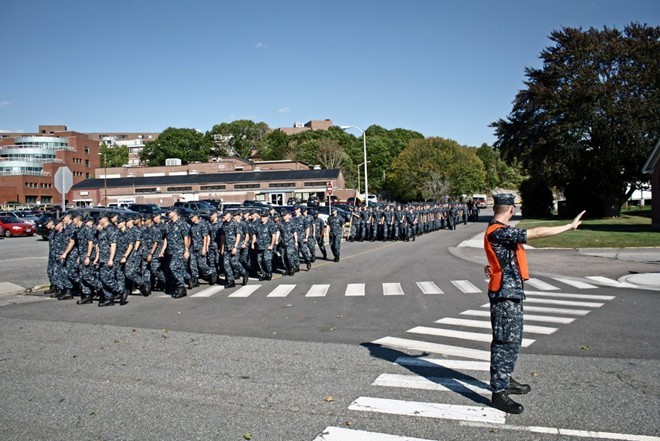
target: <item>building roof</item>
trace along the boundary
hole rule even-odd
[[[258,171],[222,173],[206,174],[198,174],[167,176],[136,177],[98,179],[87,179],[73,186],[72,189],[86,189],[101,188],[105,186],[118,188],[136,186],[136,187],[149,186],[191,184],[232,183],[293,180],[316,179],[330,180],[339,178],[340,169],[323,169],[317,170],[311,169],[309,170]]]
[[[660,140],[658,140],[651,154],[647,160],[642,170],[643,173],[648,174],[653,174],[656,165],[660,159]]]

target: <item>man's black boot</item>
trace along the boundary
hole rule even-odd
[[[511,414],[518,414],[522,413],[524,409],[522,405],[510,399],[507,392],[492,393],[492,406],[497,409]]]
[[[215,285],[217,281],[217,276],[214,272],[214,274],[211,274],[209,280],[209,285]]]
[[[198,287],[200,286],[199,281],[197,278],[193,278],[189,283],[189,289],[194,289],[192,288]]]
[[[181,286],[182,287],[178,287],[175,293],[172,297],[176,299],[182,298],[188,295],[185,287]]]
[[[63,295],[57,297],[59,301],[60,300],[70,300],[74,297],[72,292],[71,289],[68,289],[63,292]]]
[[[242,280],[242,285],[247,285],[247,284],[249,280],[249,275],[246,273],[247,274],[243,275]]]
[[[151,287],[149,283],[144,283],[140,288],[140,292],[142,296],[146,297],[150,295],[151,293]]]
[[[307,262],[306,264],[306,268],[308,272],[311,268],[312,267],[311,262]]]
[[[232,280],[225,283],[225,288],[232,288],[236,286],[234,280]]]
[[[111,299],[102,299],[98,304],[99,307],[112,306],[114,305],[114,299],[110,298]]]
[[[335,256],[334,261],[335,262],[339,262],[340,258],[339,260],[339,256]]]
[[[267,273],[265,276],[265,280],[272,280],[272,273]]]
[[[93,294],[90,293],[89,295],[83,295],[81,299],[76,302],[78,305],[87,304],[92,304]]]
[[[57,290],[55,286],[51,284],[48,290],[44,291],[44,294],[53,294],[57,292]]]
[[[512,378],[510,378],[510,380],[508,390],[508,394],[514,394],[521,395],[529,393],[531,390],[531,386],[527,384],[522,384],[518,382]]]

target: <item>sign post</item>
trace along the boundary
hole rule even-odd
[[[58,169],[54,176],[54,185],[57,190],[61,193],[61,205],[62,211],[65,211],[65,195],[72,188],[73,175],[71,171],[67,166],[63,166]]]
[[[326,190],[328,197],[328,202],[329,212],[329,216],[331,213],[331,197],[333,193],[333,186],[331,181],[328,181],[326,186]]]

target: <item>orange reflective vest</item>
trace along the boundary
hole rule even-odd
[[[501,289],[503,269],[487,237],[494,231],[500,228],[504,228],[505,225],[498,223],[494,223],[489,225],[484,236],[484,247],[490,268],[490,279],[488,287],[489,291],[496,292]],[[516,259],[521,276],[523,280],[529,280],[529,273],[527,263],[526,254],[522,243],[518,243],[516,250]]]

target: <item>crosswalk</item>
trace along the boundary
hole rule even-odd
[[[499,430],[509,430],[604,439],[660,440],[660,438],[623,434],[545,427],[532,427],[507,425],[507,414],[484,404],[490,399],[489,370],[491,332],[489,304],[485,303],[477,309],[463,311],[456,317],[441,317],[430,326],[416,326],[406,331],[405,336],[386,336],[370,342],[378,347],[408,352],[424,353],[424,357],[400,356],[393,362],[396,372],[383,372],[371,384],[370,393],[356,398],[347,408],[351,411],[450,421],[465,426],[495,428]],[[531,285],[539,291],[529,291],[525,306],[523,347],[530,347],[539,338],[552,335],[563,325],[567,325],[612,301],[616,296],[567,292],[557,282],[579,290],[591,290],[598,287],[583,280],[557,278],[549,281],[533,279]],[[326,427],[313,441],[430,441],[403,435],[380,433],[342,427]],[[392,388],[405,389],[411,391],[433,391],[435,395],[422,395],[438,397],[432,401],[395,400],[385,391]],[[464,292],[472,292],[473,286],[452,280],[452,285]],[[600,286],[620,286],[610,280],[597,279]],[[400,367],[407,368],[402,375]],[[403,396],[417,395],[409,392]]]
[[[405,284],[394,282],[373,283],[321,284],[301,284],[287,283],[277,284],[273,282],[255,283],[251,281],[248,285],[227,290],[221,285],[208,286],[198,291],[188,293],[189,297],[195,299],[217,296],[246,299],[250,297],[283,298],[293,295],[309,298],[320,298],[333,296],[360,297],[379,295],[390,297],[410,295],[441,295],[454,293],[473,294],[485,293],[485,284],[483,280],[479,281],[461,280],[446,280],[443,285],[436,281],[415,281]],[[602,296],[596,296],[588,294],[568,294],[559,292],[567,286],[581,290],[595,289],[600,286],[629,288],[629,285],[604,277],[595,276],[581,279],[555,278],[546,281],[534,278],[525,283],[537,290],[527,291],[528,297],[526,311],[549,313],[582,315],[588,312],[579,307],[596,307],[595,303],[584,302],[583,299],[604,300]],[[540,294],[546,297],[553,297],[554,300],[539,300],[534,297]],[[162,294],[155,297],[168,298],[168,295]],[[571,299],[580,299],[577,302]],[[546,305],[541,307],[536,304]]]

